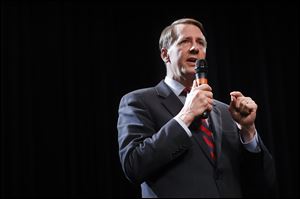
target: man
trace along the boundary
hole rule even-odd
[[[141,183],[142,197],[233,197],[258,196],[267,196],[274,186],[275,180],[275,171],[272,158],[259,136],[254,124],[256,116],[257,104],[249,97],[245,97],[241,92],[235,91],[230,93],[231,101],[229,106],[213,98],[212,88],[208,84],[196,85],[195,78],[195,63],[197,59],[205,59],[206,53],[206,41],[202,24],[194,19],[185,18],[174,22],[163,30],[160,39],[161,57],[166,66],[167,72],[166,78],[155,87],[138,90],[125,95],[120,102],[118,125],[119,153],[122,166],[127,178],[134,183]],[[210,116],[206,119],[199,118],[206,110]],[[190,93],[185,96],[186,91]]]

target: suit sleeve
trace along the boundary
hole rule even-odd
[[[129,94],[124,96],[121,100],[119,108],[118,129],[119,154],[123,170],[127,178],[134,183],[141,183],[162,170],[165,166],[184,153],[191,145],[191,141],[187,134],[176,120],[172,119],[161,127],[155,127],[153,115],[150,114],[149,106],[144,103],[142,97],[133,94]]]
[[[242,186],[245,197],[277,197],[278,195],[277,189],[278,187],[276,176],[276,171],[273,158],[264,144],[259,135],[258,137],[258,141],[261,149],[261,153],[252,153],[246,150],[243,151],[242,158],[243,159],[242,168],[244,168],[242,172]]]
[[[257,132],[257,145],[260,149],[260,152],[251,152],[246,149],[244,145],[240,141],[240,156],[239,160],[240,164],[240,174],[241,186],[243,194],[243,197],[249,198],[259,197],[257,198],[272,197],[277,197],[278,195],[277,189],[278,187],[276,176],[276,172],[274,160],[271,154],[263,142],[259,134]],[[226,125],[233,124],[234,127],[240,140],[240,129],[237,124],[232,118],[230,113],[228,110],[228,105],[218,104],[224,118],[230,119],[223,122],[223,129],[228,129],[228,126],[224,126]]]

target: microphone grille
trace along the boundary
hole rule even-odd
[[[196,72],[200,72],[201,69],[203,71],[204,69],[207,73],[206,69],[207,71],[207,63],[205,59],[197,59],[195,64],[195,68]]]

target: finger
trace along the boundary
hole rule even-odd
[[[213,97],[213,93],[209,91],[205,91],[200,90],[196,91],[197,92],[196,95],[197,100],[200,101],[204,102],[204,101],[208,100],[212,101]]]
[[[208,112],[212,111],[212,108],[213,106],[209,104],[210,105],[208,105],[206,110],[210,111]]]
[[[241,113],[241,114],[246,115],[250,114],[251,112],[255,112],[257,110],[257,106],[255,102],[249,97],[244,98],[241,102],[240,109],[239,109]]]
[[[239,97],[236,99],[236,103],[235,108],[239,110],[246,105],[246,103],[252,99],[248,97]]]
[[[253,110],[256,111],[258,106],[257,105],[253,100],[252,102],[247,105],[249,109],[253,111]]]
[[[206,97],[210,98],[211,100],[213,97],[213,93],[209,91],[205,91],[204,93]]]
[[[233,101],[232,100],[228,109],[230,113],[231,113],[233,117],[236,117],[238,115],[237,108],[236,110],[234,103],[236,102]]]
[[[201,85],[197,87],[197,89],[207,91],[212,91],[212,88],[207,84],[201,84]]]
[[[204,110],[212,111],[210,110],[212,110],[213,100],[208,98],[205,100],[204,99],[203,106]]]
[[[197,87],[197,83],[195,79],[193,82],[192,89],[195,89]]]
[[[240,109],[244,108],[246,105],[247,104],[249,103],[249,99],[246,97],[242,97],[238,98],[237,108]]]
[[[234,95],[230,95],[231,99],[229,107],[229,108],[232,112],[236,107],[236,100],[237,100],[235,96]]]
[[[230,93],[230,95],[236,97],[236,98],[240,97],[244,97],[242,93],[238,91],[234,91]]]
[[[248,99],[244,101],[243,100],[243,104],[241,108],[241,112],[245,112],[248,113],[246,112],[252,113],[250,112],[256,111],[257,107],[256,103],[250,98],[248,101]]]
[[[254,103],[256,103],[249,97],[242,97],[240,101],[240,107],[245,107],[246,105],[246,108],[249,104]]]
[[[243,107],[239,109],[240,114],[244,116],[246,116],[250,114],[251,112],[251,110],[247,107]]]
[[[213,96],[213,93],[211,91],[207,91],[200,90],[196,91],[199,93],[197,93],[200,98],[207,97],[207,98],[211,98],[212,100]]]
[[[213,99],[211,98],[207,98],[207,101],[209,105],[213,105]]]

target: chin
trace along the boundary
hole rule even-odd
[[[193,80],[195,77],[195,72],[190,72],[186,71],[184,74],[185,79],[188,79]]]
[[[189,68],[185,71],[186,75],[190,75],[194,76],[196,73],[195,68],[194,70],[194,66],[193,68]]]
[[[194,68],[195,67],[193,67],[190,65],[186,66],[185,67],[181,69],[181,74],[185,76],[190,78],[195,76],[196,72]]]

